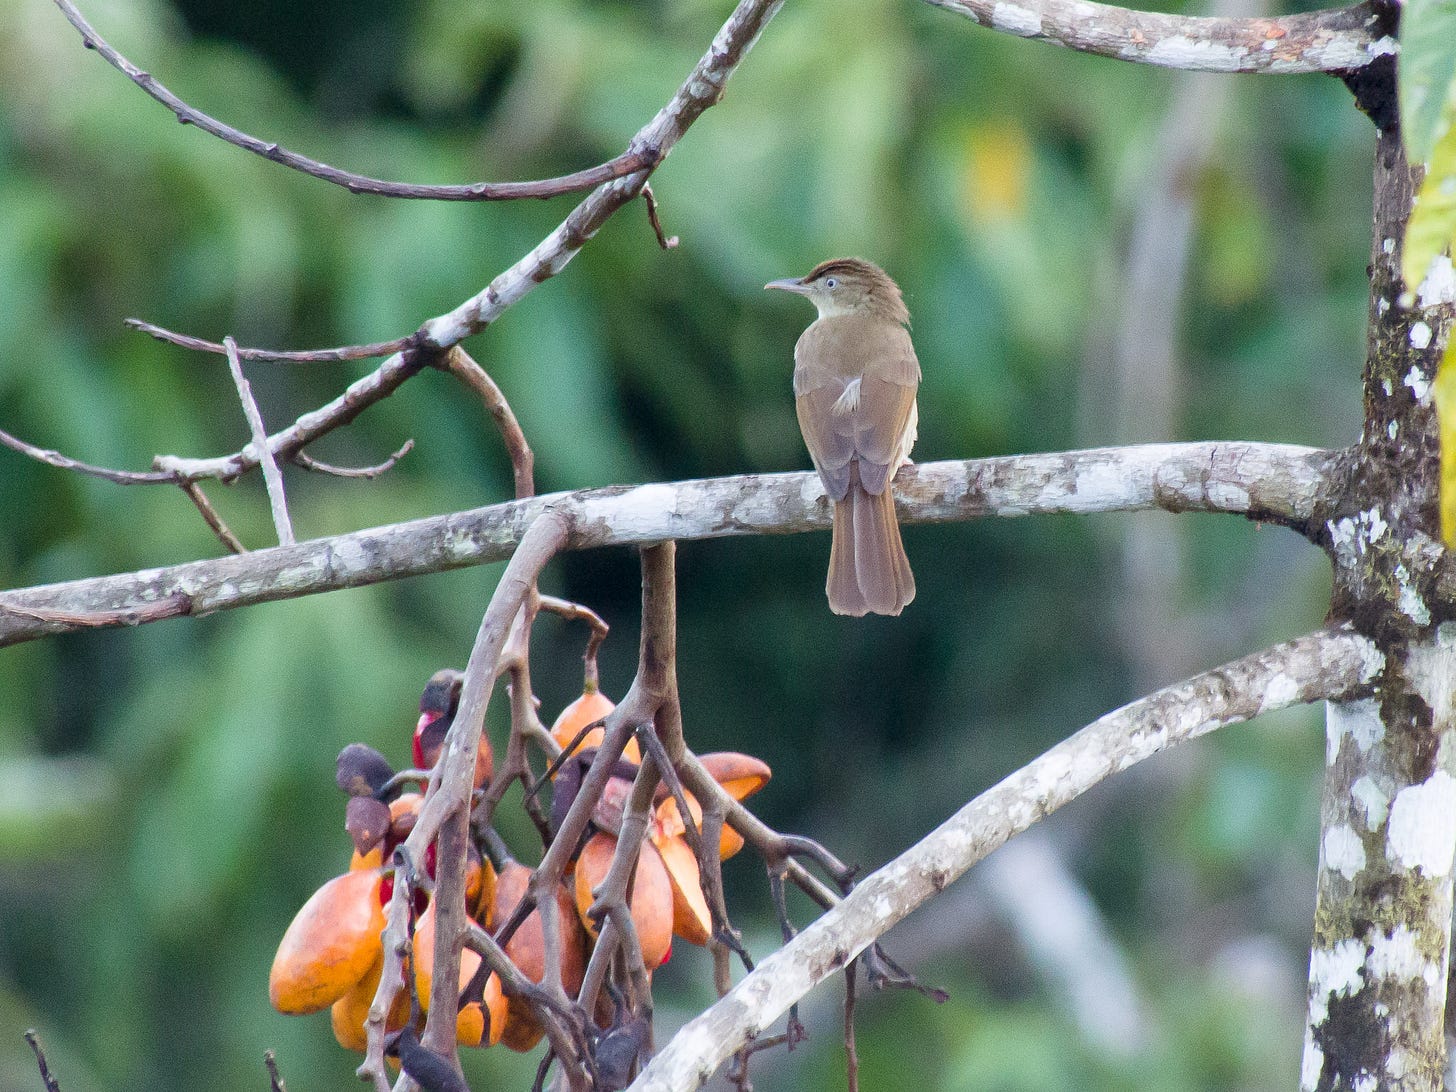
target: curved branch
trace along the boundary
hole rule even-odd
[[[1358,69],[1398,49],[1395,38],[1385,32],[1372,3],[1271,18],[1231,18],[1186,16],[1136,10],[1081,0],[925,0],[933,6],[967,16],[984,27],[1096,55],[1161,67],[1218,72],[1285,73],[1342,72]]]
[[[802,472],[612,487],[546,495],[216,559],[0,593],[0,647],[89,626],[76,620],[37,619],[36,612],[59,611],[78,617],[116,611],[90,626],[146,620],[132,615],[163,599],[185,596],[186,613],[199,614],[502,560],[510,557],[525,530],[543,511],[568,503],[578,516],[568,549],[761,534],[790,534],[829,528],[833,513],[816,474]],[[1148,510],[1230,513],[1305,531],[1331,453],[1292,445],[1214,442],[1149,445],[932,463],[909,467],[896,478],[897,511],[903,523],[962,522],[976,517]]]
[[[1173,745],[1275,709],[1353,693],[1371,680],[1383,661],[1372,642],[1348,629],[1322,631],[1271,647],[1146,696],[1095,721],[971,801],[929,835],[860,883],[844,900],[763,962],[716,1004],[684,1026],[630,1087],[631,1092],[667,1092],[698,1087],[736,1050],[764,1030],[817,983],[835,973],[898,922],[1003,843],[1105,779]]]
[[[105,41],[69,0],[53,0],[81,35],[85,47],[94,50],[155,100],[168,108],[180,123],[192,125],[228,143],[305,174],[342,187],[352,192],[399,198],[459,201],[487,201],[547,197],[590,189],[611,180],[655,165],[654,157],[633,149],[597,166],[551,179],[500,183],[480,182],[462,185],[419,185],[381,180],[336,168],[253,136],[217,120],[186,103],[148,73],[138,68]]]

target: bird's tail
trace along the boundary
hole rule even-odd
[[[898,615],[915,596],[915,582],[903,545],[889,485],[877,496],[866,492],[855,473],[844,499],[835,503],[832,544],[826,590],[831,610],[837,614],[861,616],[867,613]]]

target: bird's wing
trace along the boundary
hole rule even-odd
[[[795,392],[800,425],[811,454],[831,496],[840,499],[849,485],[849,461],[859,459],[862,486],[872,495],[880,494],[908,449],[907,438],[914,412],[920,369],[908,332],[901,326],[870,316],[848,315],[814,323],[804,334],[796,348]]]

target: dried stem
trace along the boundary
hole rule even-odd
[[[34,1053],[40,1076],[47,1092],[60,1092],[60,1086],[58,1081],[50,1071],[45,1053],[37,1032],[33,1029],[29,1029],[22,1035]]]
[[[170,483],[176,480],[173,474],[162,472],[137,472],[118,470],[93,465],[70,458],[56,451],[39,447],[28,443],[0,429],[0,443],[33,459],[59,469],[85,474],[123,485],[154,484]]]
[[[264,1064],[269,1076],[271,1092],[287,1092],[286,1085],[279,1071],[275,1053],[271,1048],[264,1051]]]
[[[528,497],[535,493],[533,474],[534,456],[519,423],[499,386],[463,348],[456,346],[444,357],[443,368],[474,390],[481,399],[485,408],[498,427],[512,465],[517,499]]]
[[[679,244],[679,238],[675,235],[670,237],[666,236],[660,219],[657,200],[650,184],[644,184],[642,188],[642,195],[646,203],[649,221],[661,249],[668,250],[676,248]]]
[[[177,484],[195,505],[209,527],[228,550],[235,554],[248,553],[247,549],[225,523],[197,482],[181,480]]]
[[[592,630],[583,654],[584,668],[584,692],[589,693],[599,690],[598,651],[609,633],[610,627],[598,614],[586,606],[553,596],[540,595],[540,608],[569,620],[586,621]]]
[[[240,359],[277,362],[322,363],[341,362],[384,357],[410,348],[414,341],[414,335],[388,341],[315,350],[274,350],[251,347],[238,347],[237,352]],[[126,318],[124,325],[164,342],[195,351],[225,356],[227,352],[224,344],[177,332],[137,318]]]
[[[268,443],[268,434],[249,383],[243,374],[235,343],[230,336],[224,339],[230,369],[252,436],[252,449],[256,451],[261,464],[273,519],[279,538],[280,545],[290,546],[295,540],[288,511],[281,473]]]
[[[294,453],[290,461],[304,470],[342,478],[348,478],[372,480],[391,470],[403,457],[413,450],[416,442],[412,439],[407,439],[401,447],[381,463],[365,467],[349,468],[332,465],[317,459],[300,450]]]
[[[654,161],[643,152],[627,152],[599,166],[555,178],[534,181],[499,183],[481,182],[463,185],[418,185],[381,180],[335,168],[243,132],[213,118],[183,101],[148,73],[136,67],[101,38],[69,0],[54,0],[58,8],[81,34],[86,47],[95,51],[154,99],[169,109],[181,124],[190,124],[216,137],[279,164],[345,188],[352,192],[399,198],[459,201],[488,201],[546,197],[590,189],[612,179],[652,166]]]

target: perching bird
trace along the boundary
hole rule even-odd
[[[824,261],[803,278],[772,281],[764,287],[802,294],[816,305],[819,315],[796,342],[793,386],[801,431],[825,489],[835,505],[831,553],[826,589],[832,612],[859,617],[869,612],[896,616],[915,596],[915,583],[901,540],[890,483],[898,468],[907,463],[917,432],[916,392],[922,375],[907,328],[909,317],[898,286],[883,270],[863,259],[847,258]]]

